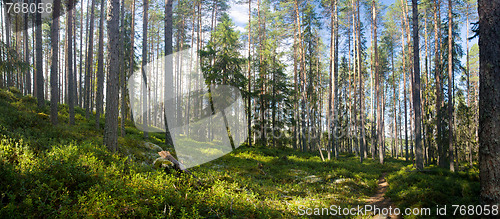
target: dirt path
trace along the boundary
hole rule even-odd
[[[377,193],[368,199],[366,200],[369,205],[374,205],[378,208],[388,208],[392,206],[392,209],[396,208],[395,207],[390,199],[385,197],[385,194],[387,190],[389,185],[385,179],[386,173],[383,173],[381,177],[379,178],[378,185]],[[401,218],[401,216],[391,215],[383,215],[379,214],[372,217],[375,218]]]

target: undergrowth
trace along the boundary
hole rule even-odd
[[[398,207],[402,209],[407,208],[431,208],[431,215],[436,215],[437,206],[442,207],[447,206],[448,211],[452,211],[452,205],[480,205],[480,200],[479,195],[480,191],[479,176],[479,171],[475,168],[466,171],[461,171],[454,173],[442,168],[434,167],[436,166],[427,167],[422,171],[417,171],[409,165],[398,171],[391,174],[386,178],[389,184],[389,188],[386,195],[391,198]],[[415,216],[415,215],[407,218],[417,218],[422,216]]]
[[[190,169],[194,176],[152,168],[152,162],[157,155],[144,147],[143,133],[135,128],[131,121],[126,121],[126,136],[119,138],[119,152],[110,153],[102,143],[104,117],[99,120],[101,129],[96,129],[94,114],[85,119],[85,110],[76,107],[76,125],[69,127],[67,105],[59,105],[59,125],[52,127],[49,117],[49,101],[43,109],[36,106],[36,99],[30,96],[22,96],[16,89],[9,91],[0,89],[0,217],[24,218],[29,217],[136,217],[201,218],[212,217],[235,218],[283,218],[298,217],[298,207],[327,208],[333,205],[348,207],[364,204],[365,200],[376,192],[378,179],[383,172],[393,173],[409,163],[390,159],[383,166],[370,158],[361,163],[355,157],[343,155],[337,160],[323,162],[316,153],[300,152],[290,149],[251,148],[243,146],[216,160]],[[403,195],[399,192],[412,187],[438,189],[426,184],[409,185],[406,181],[427,182],[417,174],[408,174],[402,170],[390,176],[391,196],[397,203],[414,206],[414,202],[402,201],[410,199],[412,195],[432,195],[429,193]],[[477,185],[459,177],[461,184],[454,189],[456,197],[473,195]],[[159,146],[163,150],[174,150],[164,145],[163,133],[150,133],[149,141]],[[451,198],[435,197],[440,201],[446,201]],[[436,175],[439,179],[453,176]],[[183,139],[184,143],[189,144],[191,140]],[[467,195],[468,185],[472,191]]]

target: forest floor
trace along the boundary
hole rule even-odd
[[[389,185],[386,180],[385,178],[387,174],[385,171],[380,177],[378,180],[378,188],[376,193],[367,200],[368,205],[374,205],[379,209],[392,207],[393,208],[395,207],[390,198],[386,197],[386,193],[389,187]],[[379,214],[374,217],[377,218],[402,218],[397,215],[391,214],[386,215],[380,214]]]
[[[163,134],[151,132],[148,139],[143,139],[143,133],[136,129],[131,121],[126,121],[126,137],[119,137],[119,151],[111,154],[102,143],[102,129],[96,129],[95,118],[85,118],[85,111],[77,106],[74,126],[68,126],[68,109],[66,105],[59,105],[59,125],[51,126],[49,116],[49,101],[43,109],[36,106],[36,99],[30,96],[23,96],[14,89],[10,91],[0,89],[0,218],[53,217],[90,217],[205,218],[209,217],[238,218],[285,218],[308,217],[309,213],[316,214],[315,209],[336,207],[349,208],[370,203],[386,206],[391,203],[399,207],[432,206],[439,204],[478,203],[479,186],[476,169],[455,173],[430,166],[428,172],[414,172],[410,162],[388,158],[383,166],[375,160],[367,159],[362,163],[351,154],[342,154],[339,159],[323,162],[317,153],[301,152],[286,148],[276,149],[242,146],[217,160],[189,169],[197,177],[166,171],[153,165],[159,150],[170,150],[164,144]],[[104,127],[104,116],[100,121],[100,128]],[[195,140],[180,139],[186,144]]]

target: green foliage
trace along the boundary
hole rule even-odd
[[[479,171],[476,169],[472,169],[467,172],[463,172],[453,173],[448,170],[436,167],[427,168],[420,172],[408,166],[395,173],[388,176],[386,181],[390,184],[386,195],[392,199],[399,208],[418,208],[422,207],[429,208],[433,211],[432,215],[436,215],[436,205],[444,206],[445,205],[475,205],[480,204],[479,195],[480,190],[479,179]]]
[[[304,153],[289,149],[250,148],[243,146],[217,160],[189,169],[197,178],[184,174],[167,172],[153,167],[152,162],[157,155],[145,146],[142,133],[133,127],[131,122],[127,121],[126,138],[119,138],[119,153],[110,153],[102,143],[102,130],[95,130],[95,120],[84,120],[84,111],[77,108],[77,117],[82,116],[80,123],[71,127],[65,125],[67,119],[57,126],[51,126],[47,114],[47,108],[39,109],[31,96],[21,97],[19,93],[0,89],[0,187],[0,218],[61,217],[102,217],[106,218],[131,217],[203,218],[211,217],[278,218],[298,217],[298,207],[328,207],[332,205],[348,207],[364,204],[364,200],[376,192],[378,178],[384,172],[393,172],[408,164],[403,161],[388,159],[384,166],[370,159],[361,164],[356,157],[343,155],[338,160],[322,162],[317,153]],[[476,203],[478,189],[477,172],[454,174],[439,170],[428,180],[423,176],[400,171],[389,177],[392,195],[409,188],[424,192],[436,203],[456,201],[460,203]],[[154,144],[162,145],[163,135],[151,133],[150,139]],[[415,200],[405,196],[392,196],[400,205],[414,205],[400,200]],[[60,105],[60,117],[67,117],[67,106]],[[198,143],[191,139],[179,139],[180,143],[187,145]],[[431,191],[442,191],[432,196]]]
[[[246,79],[242,72],[242,64],[244,63],[244,59],[240,58],[238,51],[241,47],[239,40],[239,32],[234,30],[234,24],[229,17],[229,15],[224,13],[221,18],[221,22],[212,34],[212,38],[208,44],[205,51],[200,51],[200,55],[202,59],[202,69],[207,85],[214,84],[225,84],[232,85],[242,90],[245,84]]]

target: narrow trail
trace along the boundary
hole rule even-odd
[[[386,173],[384,172],[378,181],[378,186],[377,193],[368,199],[366,200],[369,205],[374,205],[379,209],[392,207],[393,210],[395,207],[390,199],[385,197],[385,194],[387,190],[389,185],[385,179]],[[375,218],[392,218],[390,219],[402,218],[401,216],[393,215],[392,214],[386,215],[379,214],[372,217]]]

